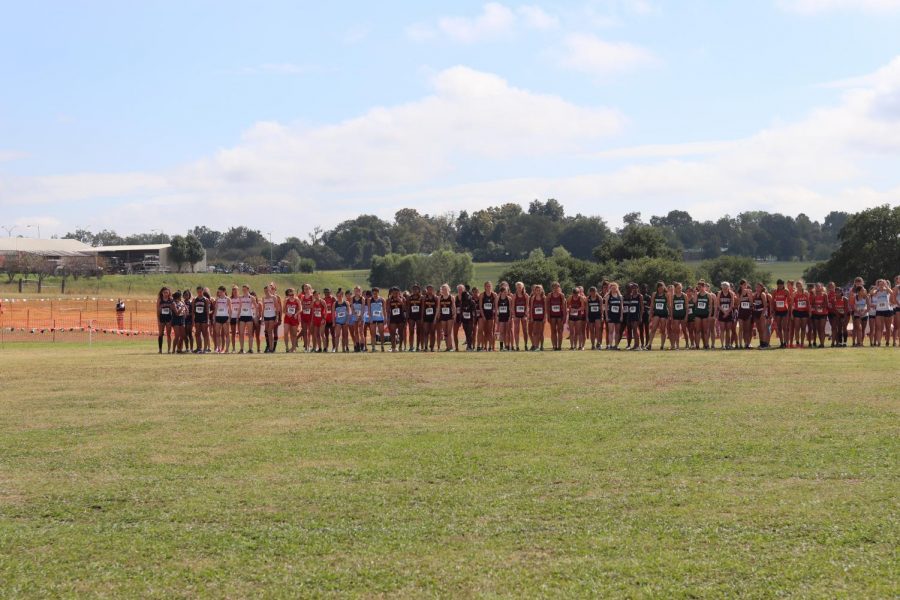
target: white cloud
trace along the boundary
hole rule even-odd
[[[871,13],[884,13],[900,11],[900,0],[778,0],[778,4],[782,9],[792,12],[809,15],[838,11],[849,11]]]
[[[559,19],[555,16],[547,13],[539,6],[533,5],[519,7],[517,11],[526,26],[534,29],[543,30],[549,30],[559,27]]]
[[[630,43],[605,41],[592,34],[568,34],[563,41],[562,48],[556,52],[557,61],[562,67],[596,76],[603,76],[653,65],[658,62],[655,56],[647,49]]]
[[[497,2],[489,2],[482,7],[482,12],[474,17],[448,16],[439,17],[434,25],[417,23],[407,27],[406,33],[409,38],[417,42],[428,41],[442,37],[455,42],[466,44],[512,38],[519,29],[551,30],[559,27],[559,19],[536,5],[525,5],[513,8]]]
[[[758,209],[821,217],[831,210],[852,210],[900,200],[900,174],[895,165],[900,152],[900,57],[865,79],[869,84],[843,91],[838,102],[813,110],[797,122],[769,127],[745,139],[609,149],[610,138],[623,127],[623,118],[611,109],[575,105],[559,97],[519,89],[494,75],[459,66],[436,74],[430,95],[405,104],[375,108],[351,120],[315,127],[269,122],[254,125],[237,144],[195,163],[162,173],[84,174],[37,177],[0,176],[0,211],[11,220],[47,216],[70,222],[59,233],[81,221],[126,232],[159,227],[171,232],[201,222],[217,228],[240,223],[276,232],[276,237],[307,232],[316,224],[330,226],[366,211],[389,218],[398,208],[412,206],[429,213],[477,208],[502,202],[556,197],[572,212],[601,215],[613,220],[634,209],[650,215],[681,208],[702,219]],[[494,179],[484,173],[508,174]]]
[[[29,157],[27,153],[18,151],[10,150],[6,150],[0,149],[0,162],[5,162],[17,160]]]

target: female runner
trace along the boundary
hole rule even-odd
[[[167,354],[172,354],[172,346],[174,302],[170,288],[166,287],[162,287],[158,293],[156,310],[158,323],[158,344],[159,354],[162,354],[162,341],[165,334],[167,342]]]
[[[254,300],[254,310],[252,326],[253,336],[256,342],[256,350],[258,354],[260,351],[261,337],[263,329],[262,312],[263,308],[262,303],[254,290],[249,293]]]
[[[205,295],[205,291],[203,286],[197,286],[195,296],[192,304],[189,308],[193,316],[196,344],[195,353],[210,353],[209,317],[212,309],[212,303]]]
[[[685,346],[689,348],[688,317],[688,300],[687,296],[683,291],[683,285],[679,282],[675,282],[671,297],[671,308],[672,308],[669,331],[669,339],[670,349],[680,350],[681,339],[683,334],[685,341]]]
[[[752,323],[753,311],[753,293],[748,283],[745,279],[741,279],[735,295],[735,306],[733,309],[733,320],[735,323],[735,336],[734,347],[737,349],[750,349],[753,333]]]
[[[580,287],[575,286],[567,302],[568,308],[568,326],[569,332],[570,350],[583,350],[583,345],[584,329],[585,321],[583,320],[584,308],[583,296]]]
[[[182,337],[184,348],[187,352],[193,352],[194,348],[193,319],[192,305],[193,307],[192,296],[190,290],[184,290],[182,293],[182,301],[186,307],[186,312],[184,320],[184,331]]]
[[[301,308],[300,319],[300,335],[303,341],[304,352],[309,352],[311,349],[311,336],[312,306],[313,300],[312,289],[310,285],[304,283],[301,287],[301,294],[299,299]]]
[[[310,326],[311,352],[317,353],[321,353],[324,334],[324,329],[326,306],[319,294],[318,290],[314,290],[312,294],[311,317]]]
[[[535,284],[532,288],[529,302],[530,328],[529,338],[531,341],[531,351],[543,351],[544,333],[544,322],[547,305],[547,299],[545,296],[543,287],[539,284]]]
[[[851,293],[851,302],[853,310],[853,347],[863,347],[868,320],[869,308],[869,298],[865,286],[860,283],[855,286]]]
[[[876,312],[874,346],[882,346],[882,339],[886,348],[891,338],[891,329],[894,313],[891,304],[892,291],[886,279],[879,279],[876,283],[876,290],[872,298],[872,303],[874,304]]]
[[[284,343],[286,352],[294,353],[296,350],[298,343],[300,307],[300,303],[296,296],[293,288],[286,289],[286,298],[284,304],[284,322],[286,331]]]
[[[216,353],[227,353],[229,348],[228,323],[232,309],[230,300],[226,294],[226,288],[223,286],[219,286],[216,293],[216,298],[214,301],[214,313],[213,340]]]
[[[520,335],[524,342],[524,346],[527,352],[529,345],[529,322],[528,317],[529,295],[526,293],[524,283],[520,281],[515,283],[515,291],[513,301],[513,335],[515,350],[520,351],[519,341]]]
[[[248,343],[248,354],[253,352],[252,336],[253,324],[253,315],[255,311],[255,300],[250,294],[250,290],[248,285],[242,285],[242,295],[238,298],[239,312],[239,321],[238,325],[240,345],[239,354],[244,354],[244,341],[246,336]]]
[[[474,329],[475,325],[477,305],[475,301],[469,292],[463,291],[461,294],[459,304],[457,308],[465,338],[466,351],[470,352],[474,351],[476,342]]]
[[[671,314],[671,299],[669,296],[664,282],[660,281],[656,285],[656,289],[652,297],[651,302],[652,314],[646,339],[644,349],[649,350],[653,349],[653,341],[658,330],[661,336],[661,341],[660,350],[664,349],[667,331],[669,327],[669,318]]]
[[[427,285],[424,296],[421,301],[421,331],[420,336],[422,338],[421,351],[427,351],[434,352],[435,348],[438,329],[436,322],[438,315],[438,299],[435,293],[433,285]]]
[[[762,282],[757,282],[755,294],[753,296],[753,308],[752,323],[756,330],[759,340],[759,348],[769,348],[770,330],[768,326],[768,316],[770,312],[770,296]],[[747,344],[749,348],[749,340]]]
[[[708,287],[705,281],[700,280],[697,285],[697,291],[695,303],[695,317],[697,325],[698,342],[702,341],[704,351],[710,349],[710,335],[712,331],[712,325],[710,317],[714,314],[714,297],[708,291]]]
[[[835,285],[833,281],[829,283],[833,293],[831,303],[829,307],[833,313],[832,324],[832,344],[838,347],[846,347],[849,308],[848,299],[844,296],[842,288]]]
[[[790,323],[792,306],[791,305],[791,295],[789,291],[785,286],[784,280],[778,279],[776,285],[776,290],[772,293],[772,297],[774,304],[773,312],[775,325],[775,329],[779,338],[780,346],[782,349],[788,347],[790,342]]]
[[[477,344],[486,351],[495,351],[496,347],[496,339],[495,335],[496,321],[497,294],[494,292],[492,282],[488,281],[484,283],[484,291],[481,295],[479,300],[479,315],[481,319],[479,325],[479,339]]]
[[[396,352],[401,351],[399,345],[403,336],[403,324],[405,320],[405,316],[406,308],[402,297],[399,288],[395,287],[390,287],[387,301],[388,309],[388,334],[390,338],[390,352]]]
[[[372,295],[367,304],[370,323],[370,332],[372,339],[372,351],[375,352],[376,339],[380,341],[381,352],[385,352],[385,332],[384,327],[385,321],[386,307],[384,299],[379,296],[381,290],[377,287],[373,287],[371,291]]]
[[[809,295],[804,289],[803,282],[799,280],[795,282],[795,292],[792,297],[793,313],[793,326],[794,338],[793,343],[795,347],[804,347],[807,328],[807,323],[809,316]]]
[[[361,288],[355,285],[350,301],[351,308],[349,324],[350,332],[354,342],[354,352],[365,351],[366,346],[365,344],[364,321],[363,316],[365,308],[365,300],[362,294]]]
[[[821,283],[816,283],[810,299],[810,306],[812,329],[812,347],[824,348],[824,344],[826,331],[826,324],[828,316],[828,298],[827,293],[824,287]],[[818,346],[816,342],[818,338]]]
[[[322,336],[322,351],[327,353],[329,349],[329,341],[333,352],[336,350],[337,344],[335,335],[334,320],[334,305],[336,300],[329,288],[324,288],[322,301],[325,305],[323,331]]]
[[[190,312],[183,299],[181,291],[176,291],[172,297],[173,303],[173,308],[172,327],[174,331],[174,341],[175,353],[182,354],[185,352],[182,348],[187,348],[187,341],[185,338],[185,317]]]
[[[896,275],[894,281],[894,285],[893,289],[892,300],[894,307],[893,330],[893,343],[894,347],[900,346],[900,275]]]
[[[459,309],[462,303],[462,293],[466,291],[466,287],[462,284],[457,284],[457,292],[454,298],[454,304],[457,308],[455,315],[455,321],[453,329],[453,338],[454,350],[458,352],[459,350],[459,331],[462,327],[461,312]]]
[[[497,300],[497,323],[500,340],[500,351],[511,351],[513,348],[513,327],[511,322],[512,314],[512,297],[509,292],[509,288],[506,282],[500,283],[500,291]]]
[[[229,317],[229,327],[231,352],[236,352],[236,343],[238,335],[238,321],[240,314],[240,300],[239,289],[237,285],[233,284],[231,288],[230,299],[231,308]]]
[[[587,298],[585,302],[587,310],[586,314],[587,328],[592,350],[598,350],[602,349],[602,343],[603,339],[601,330],[603,306],[603,301],[596,287],[593,286],[589,288]]]
[[[602,348],[604,337],[607,339],[607,348],[609,347],[609,343],[607,317],[605,302],[609,292],[609,282],[605,278],[601,283],[598,293],[603,303],[601,310],[600,328],[597,342],[598,346],[598,350]]]
[[[737,296],[732,289],[729,282],[722,282],[718,296],[717,296],[719,308],[717,314],[718,321],[722,324],[723,334],[722,341],[724,349],[729,350],[738,348],[736,324],[734,317],[735,306],[737,303]]]
[[[455,350],[456,346],[452,339],[456,321],[456,305],[454,297],[451,295],[449,285],[445,283],[440,287],[440,295],[438,299],[439,315],[437,342],[438,350],[440,350],[440,343],[442,339],[445,344],[445,351],[448,352]]]
[[[607,335],[607,344],[606,348],[609,350],[619,350],[619,345],[622,335],[622,327],[628,316],[626,310],[625,299],[621,293],[617,282],[609,283],[608,294],[605,298],[604,304],[606,309],[606,319],[608,328]]]
[[[692,286],[688,286],[685,291],[685,295],[687,299],[687,330],[686,339],[688,340],[687,347],[694,350],[699,349],[699,336],[697,332],[696,319],[695,313],[696,307],[696,291]]]
[[[275,332],[278,326],[280,319],[282,307],[280,302],[273,292],[271,286],[267,285],[264,287],[263,306],[263,320],[265,332],[266,346],[265,353],[271,353],[275,351]]]
[[[642,337],[641,328],[644,311],[644,298],[635,282],[628,283],[629,292],[625,299],[625,305],[627,312],[627,319],[625,324],[628,337],[628,342],[625,349],[635,351],[641,349],[641,343]]]
[[[336,352],[339,344],[343,353],[349,353],[349,330],[350,328],[349,323],[351,312],[351,308],[350,304],[345,297],[343,291],[340,287],[336,293],[336,299],[333,307],[334,313],[334,347],[332,351]]]
[[[422,316],[422,297],[420,285],[413,285],[406,302],[408,334],[408,352],[424,351],[425,347],[424,340],[424,330]]]
[[[552,347],[554,351],[561,351],[563,338],[564,329],[567,319],[567,304],[565,295],[562,292],[560,284],[554,281],[551,285],[551,291],[547,298],[547,308],[549,320],[551,340]]]

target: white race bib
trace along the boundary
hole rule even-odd
[[[426,315],[430,316],[434,314],[434,309],[430,307],[426,307],[425,312]]]
[[[462,317],[462,318],[467,320],[471,318],[471,313],[469,312],[463,312]]]
[[[666,307],[664,302],[661,301],[657,301],[655,306],[657,311],[660,311],[665,310]]]
[[[498,312],[501,314],[506,314],[508,311],[508,307],[504,305],[500,305],[498,308]]]
[[[393,308],[392,308],[391,312],[392,316],[399,316],[401,311],[400,312],[400,308],[395,308],[397,307]]]
[[[610,312],[615,313],[619,313],[620,309],[619,305],[617,304],[615,304],[610,307]]]
[[[492,304],[491,302],[488,302],[484,303],[484,310],[492,310]]]
[[[600,306],[597,304],[593,305],[592,304],[589,308],[590,312],[595,313],[599,312],[600,310]]]
[[[420,307],[418,304],[415,304],[411,305],[411,312],[414,313],[419,313],[420,311]]]
[[[541,306],[536,306],[534,310],[535,314],[538,315],[543,315],[544,311],[543,307]]]
[[[559,305],[551,305],[551,312],[558,313],[561,311],[561,306]]]
[[[164,308],[161,308],[161,314],[164,315],[169,315],[170,313],[170,309],[166,307],[162,307]]]
[[[293,316],[294,315],[296,314],[296,307],[293,305],[289,305],[287,311],[288,314]]]
[[[786,305],[784,300],[776,300],[776,308],[780,309],[784,309]]]
[[[745,300],[743,301],[742,301],[740,305],[741,309],[745,309],[745,310],[750,308],[750,302]]]
[[[449,306],[442,306],[441,309],[442,314],[447,315],[449,315],[451,311]]]

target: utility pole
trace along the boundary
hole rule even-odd
[[[270,248],[270,269],[274,268],[273,247],[272,237],[272,232],[267,232],[268,236],[269,236]]]

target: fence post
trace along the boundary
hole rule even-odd
[[[53,342],[55,343],[56,333],[56,328],[55,319],[51,320],[52,341]]]

